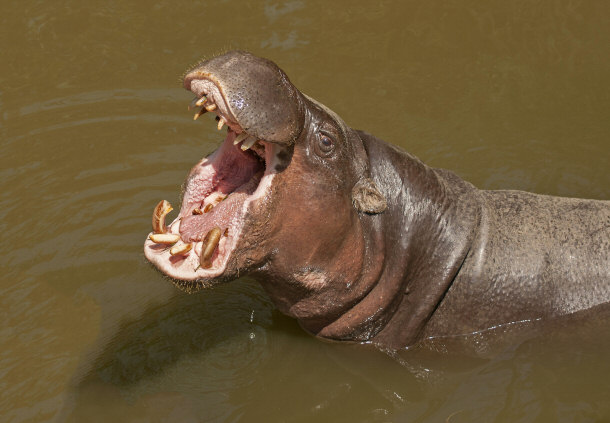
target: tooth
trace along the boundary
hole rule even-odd
[[[244,151],[248,150],[251,146],[252,147],[257,140],[253,137],[250,137],[244,141],[241,146],[241,149]]]
[[[213,207],[213,206],[211,203],[207,205],[206,206],[203,211],[204,213],[208,213]]]
[[[193,208],[192,214],[195,215],[199,215],[203,214],[203,211],[199,208],[195,208],[194,210]]]
[[[187,244],[181,243],[174,245],[170,250],[170,255],[174,256],[177,255],[183,255],[187,253],[191,250],[192,246],[191,242]]]
[[[236,136],[236,137],[234,141],[234,145],[238,144],[240,142],[249,136],[248,135],[246,132],[245,132],[243,132]]]
[[[207,111],[209,112],[213,111],[217,108],[216,104],[212,103],[213,104],[209,104],[204,106]]]
[[[218,131],[219,129],[220,131],[226,122],[225,119],[221,117],[219,120],[217,127]]]
[[[173,210],[171,204],[165,200],[161,200],[154,209],[152,219],[152,226],[154,234],[162,234],[167,232],[167,228],[165,224],[165,218],[168,213]]]
[[[200,111],[195,114],[193,120],[197,120],[201,115],[207,112],[207,111],[203,106]]]
[[[202,250],[200,258],[200,264],[202,268],[210,268],[212,264],[211,260],[214,252],[220,240],[221,235],[221,231],[219,227],[215,227],[209,231],[203,240]]]
[[[171,245],[174,244],[180,240],[180,235],[176,234],[168,234],[164,233],[162,234],[150,234],[149,237],[150,240],[156,243],[163,244],[167,244]]]
[[[200,98],[195,104],[197,106],[202,106],[207,100],[208,99],[204,96]]]
[[[217,204],[221,202],[227,198],[227,196],[225,195],[219,195],[215,200],[215,201]]]

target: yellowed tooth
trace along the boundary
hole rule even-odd
[[[152,229],[155,234],[162,234],[167,232],[167,228],[165,224],[165,218],[167,214],[173,210],[171,204],[165,200],[163,200],[158,203],[153,212],[152,219]]]
[[[228,197],[225,195],[220,195],[214,200],[217,204],[219,203],[226,199]]]
[[[183,243],[179,243],[175,245],[170,249],[170,255],[174,256],[177,255],[183,255],[189,252],[192,248],[192,244],[190,243],[187,244]]]
[[[221,130],[224,125],[226,122],[226,120],[222,117],[221,117],[218,122],[217,129],[220,130]]]
[[[236,137],[234,141],[234,145],[236,145],[238,144],[242,141],[248,137],[248,134],[245,132],[243,132],[236,136]]]
[[[204,213],[208,213],[213,207],[213,206],[211,203],[206,205],[203,211]]]
[[[150,234],[149,237],[150,240],[156,243],[163,244],[173,245],[174,244],[180,240],[180,235],[176,234],[170,234],[165,233],[161,234]]]
[[[197,120],[201,115],[207,112],[207,111],[203,106],[194,116],[193,120]]]
[[[209,112],[213,111],[217,108],[216,104],[212,103],[213,104],[208,104],[204,106],[207,111]]]
[[[203,211],[199,208],[195,208],[194,210],[193,208],[192,214],[195,215],[199,215],[203,214]]]
[[[253,137],[250,137],[244,141],[241,146],[241,148],[244,152],[245,151],[252,147],[257,140]]]
[[[200,257],[200,264],[202,268],[210,268],[212,264],[212,257],[215,250],[220,240],[222,233],[220,227],[213,227],[206,235],[203,241],[202,251]]]
[[[202,106],[207,100],[208,99],[204,96],[198,100],[195,104],[197,106]]]

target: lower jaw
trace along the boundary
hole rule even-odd
[[[150,234],[145,243],[144,250],[146,258],[159,270],[165,275],[171,278],[176,286],[188,292],[193,292],[231,278],[238,273],[238,269],[226,269],[231,258],[235,254],[239,241],[244,237],[244,233],[247,229],[245,223],[245,217],[250,214],[253,203],[267,195],[271,190],[271,185],[275,176],[274,172],[266,171],[261,179],[257,188],[252,194],[247,197],[241,206],[241,210],[229,225],[230,229],[228,234],[222,233],[218,244],[208,262],[209,267],[202,267],[202,250],[204,246],[204,240],[195,241],[191,243],[191,249],[184,254],[172,255],[171,251],[174,246],[178,248],[186,242],[181,240],[172,246],[153,242],[150,238]],[[167,228],[166,234],[180,235],[180,218],[176,218]]]
[[[146,258],[165,275],[171,278],[176,282],[191,283],[197,282],[204,287],[213,283],[213,281],[225,273],[228,260],[235,247],[239,234],[229,237],[222,234],[210,257],[206,258],[206,267],[202,267],[202,252],[207,245],[203,240],[186,243],[181,240],[172,246],[153,242],[150,238],[146,240],[144,250]],[[176,219],[167,228],[167,234],[179,235],[180,220]],[[172,250],[179,250],[188,245],[190,249],[184,253],[172,255]]]

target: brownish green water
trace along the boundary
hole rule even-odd
[[[179,292],[144,262],[142,247],[154,205],[162,198],[177,204],[180,184],[191,166],[221,140],[209,118],[194,123],[186,108],[191,97],[177,81],[188,64],[230,48],[246,49],[276,61],[300,89],[334,109],[350,124],[405,148],[433,166],[450,168],[482,189],[514,188],[557,195],[610,199],[610,28],[606,1],[431,1],[375,2],[291,0],[287,1],[43,2],[4,2],[0,16],[0,228],[2,232],[0,299],[0,421],[7,422],[238,422],[610,422],[610,320],[608,314],[586,324],[568,324],[556,331],[522,331],[523,336],[486,358],[435,355],[420,349],[393,355],[365,347],[324,343],[305,334],[294,321],[279,314],[258,285],[246,279],[191,296]]]

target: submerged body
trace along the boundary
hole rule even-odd
[[[486,191],[477,189],[449,171],[430,168],[410,155],[365,134],[363,134],[373,169],[383,169],[383,175],[373,179],[388,198],[399,197],[389,205],[386,233],[401,227],[400,242],[393,242],[387,247],[405,246],[399,257],[418,257],[411,266],[416,272],[404,287],[408,292],[386,329],[373,338],[382,344],[396,346],[409,345],[421,338],[467,334],[503,324],[541,319],[585,310],[610,301],[610,202],[548,196],[513,190]],[[413,212],[407,212],[413,204],[421,205],[435,195],[441,195],[428,204],[424,219],[413,221]],[[411,198],[415,180],[426,189],[417,200]],[[454,275],[428,277],[433,272],[456,268]],[[422,307],[422,298],[429,298],[433,309]],[[445,281],[431,299],[433,289],[441,280]],[[409,226],[416,226],[417,235],[409,235]],[[412,298],[414,288],[423,285]],[[412,331],[403,330],[411,324]],[[410,273],[406,264],[404,274]]]
[[[159,213],[153,219],[154,232],[145,243],[145,257],[188,292],[249,273],[259,281],[281,311],[298,319],[305,329],[322,338],[373,343],[394,348],[411,345],[422,338],[467,333],[513,322],[564,315],[610,302],[610,202],[562,198],[512,191],[481,191],[449,171],[430,168],[409,154],[366,133],[349,128],[334,112],[298,91],[274,63],[242,52],[231,52],[199,64],[185,76],[185,87],[196,94],[195,105],[218,114],[219,126],[228,125],[227,137],[217,151],[194,167],[187,179],[179,217],[166,228]],[[158,235],[169,236],[174,244],[159,242]]]

